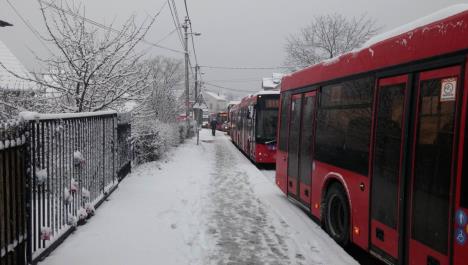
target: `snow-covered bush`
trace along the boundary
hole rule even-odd
[[[85,209],[88,217],[90,217],[94,216],[95,212],[95,210],[94,206],[90,203],[86,203],[85,205]]]
[[[88,200],[90,199],[90,195],[91,195],[89,190],[83,187],[82,190],[82,195],[83,199]]]
[[[135,163],[139,164],[142,163],[156,160],[159,158],[172,147],[176,146],[180,143],[179,128],[177,123],[166,123],[155,120],[149,121],[138,121],[134,122],[134,126],[132,132],[132,138],[134,153]]]
[[[41,234],[40,236],[41,240],[50,240],[53,235],[53,232],[51,228],[49,227],[42,227],[41,230]]]
[[[78,219],[77,221],[78,225],[81,225],[85,223],[87,218],[88,218],[88,214],[85,208],[80,208],[77,213],[78,215]]]
[[[67,225],[71,226],[75,226],[76,227],[78,223],[78,219],[74,216],[68,216],[67,223]]]
[[[73,154],[74,161],[74,165],[77,166],[83,165],[85,162],[85,160],[81,152],[79,151],[75,151]]]
[[[36,181],[37,185],[41,185],[45,183],[48,177],[47,174],[47,169],[36,169]]]
[[[69,204],[73,201],[73,197],[70,192],[68,188],[64,188],[64,203],[68,205]]]

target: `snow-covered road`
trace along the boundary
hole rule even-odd
[[[193,139],[173,151],[166,160],[146,164],[137,168],[120,184],[119,188],[85,225],[81,227],[41,264],[48,265],[87,265],[162,264],[166,265],[205,264],[323,264],[331,265],[352,264],[358,263],[333,242],[307,215],[288,201],[271,180],[273,171],[261,172],[232,145],[227,137],[220,133],[213,137],[204,129],[200,135],[201,143],[198,147]]]

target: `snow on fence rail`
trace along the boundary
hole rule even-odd
[[[6,264],[21,265],[25,263],[24,259],[26,247],[25,235],[27,230],[26,219],[26,167],[27,163],[26,148],[26,123],[15,120],[0,123],[0,264]]]
[[[49,253],[75,229],[76,225],[86,222],[87,217],[93,215],[95,210],[112,191],[117,187],[118,183],[131,169],[130,119],[119,118],[117,112],[108,112],[61,114],[41,114],[30,112],[20,113],[20,121],[3,124],[0,129],[0,231],[1,264],[35,264]],[[26,261],[21,261],[21,254],[27,257]],[[27,237],[27,246],[23,243]]]

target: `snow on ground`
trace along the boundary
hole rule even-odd
[[[192,139],[172,152],[166,160],[146,164],[137,168],[120,184],[119,188],[85,225],[78,228],[61,246],[42,262],[43,265],[132,264],[197,264],[331,264],[358,264],[328,237],[306,214],[289,202],[272,181],[273,171],[260,171],[229,142],[228,138],[220,133],[213,137],[209,134],[209,130],[202,130],[200,137],[201,141],[198,147]]]
[[[274,169],[269,170],[265,169],[262,169],[261,171],[264,176],[270,181],[273,183],[275,183],[275,175],[276,173]]]

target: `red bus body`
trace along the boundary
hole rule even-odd
[[[217,114],[216,112],[217,126],[217,130],[224,131],[222,132],[227,132],[227,124],[226,124],[228,120],[228,112],[218,112]]]
[[[251,96],[246,97],[238,104],[231,107],[229,115],[230,119],[230,128],[229,133],[234,144],[246,155],[253,161],[258,164],[274,164],[276,161],[276,139],[279,97],[279,91],[263,91]]]
[[[433,265],[468,265],[468,176],[466,135],[468,84],[468,6],[463,10],[395,36],[384,39],[358,51],[345,54],[336,59],[309,67],[283,78],[281,88],[276,175],[276,183],[281,190],[323,224],[335,240],[349,241],[390,264]],[[343,237],[333,229],[334,211],[344,214],[350,220]],[[331,207],[334,197],[346,199],[349,212]],[[332,196],[341,192],[343,196]]]

